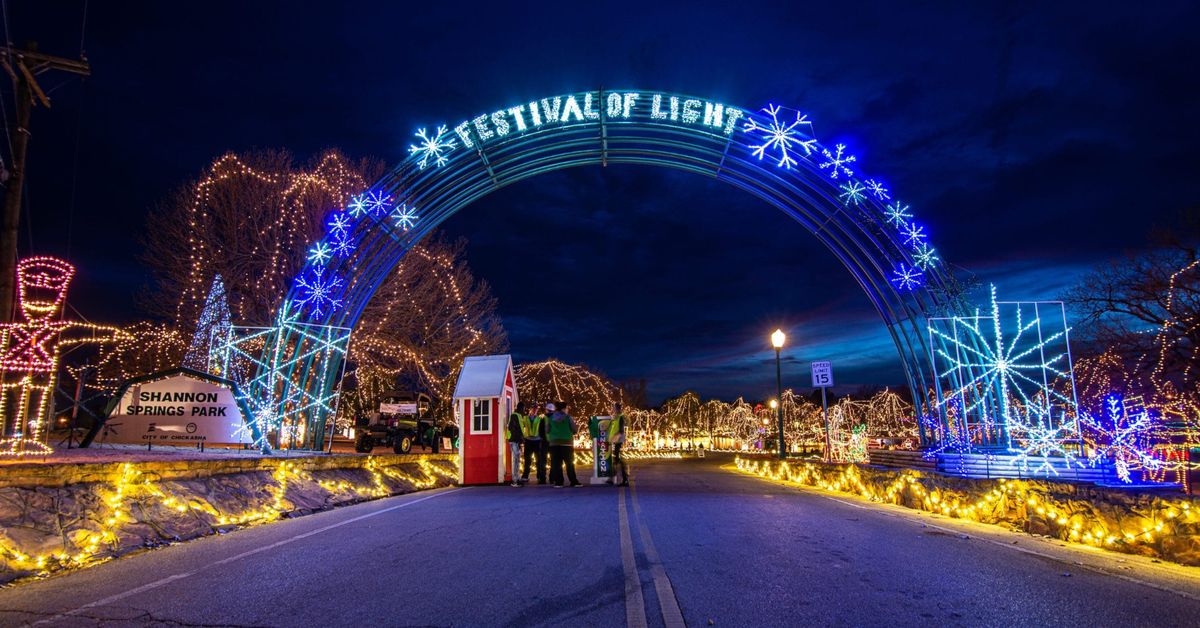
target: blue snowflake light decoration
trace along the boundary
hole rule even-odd
[[[304,308],[308,308],[310,318],[319,318],[325,314],[341,308],[342,298],[339,290],[343,284],[343,280],[335,275],[326,277],[324,268],[313,268],[311,272],[297,276],[295,286],[300,290],[300,298],[295,300],[295,305]]]
[[[835,150],[832,152],[827,148],[822,149],[822,154],[827,160],[817,165],[822,170],[829,169],[829,176],[833,179],[838,179],[841,174],[848,178],[853,176],[854,172],[846,164],[856,162],[856,157],[852,155],[848,155],[844,153],[846,146],[840,143],[835,146]]]
[[[920,270],[914,267],[909,267],[904,263],[900,263],[893,272],[893,277],[891,280],[898,290],[903,291],[911,291],[921,286],[924,280],[924,273]]]
[[[839,196],[845,205],[849,206],[851,205],[858,206],[865,198],[864,193],[867,188],[861,183],[855,180],[845,184],[840,185],[842,192]]]
[[[752,116],[743,128],[746,132],[757,136],[760,143],[748,145],[754,155],[761,161],[769,150],[773,153],[771,158],[777,161],[777,166],[789,169],[798,163],[794,155],[794,149],[798,148],[804,151],[804,156],[810,156],[817,141],[801,133],[798,129],[801,125],[808,125],[811,132],[811,123],[806,116],[796,112],[795,120],[789,123],[780,121],[779,116],[782,107],[771,104],[762,110],[771,120],[763,127]]]
[[[886,206],[885,218],[887,222],[892,225],[897,229],[901,229],[913,218],[913,214],[909,210],[909,206],[898,201]]]
[[[415,134],[421,141],[409,147],[409,153],[417,158],[418,168],[424,170],[431,161],[438,167],[444,166],[448,161],[447,154],[456,147],[456,141],[449,133],[446,126],[442,125],[438,127],[435,134],[429,135],[424,127],[420,129]]]
[[[406,203],[397,206],[392,215],[396,227],[406,231],[415,226],[417,220],[419,220],[419,216],[415,213],[416,207],[409,208]]]
[[[865,183],[866,187],[876,198],[878,200],[882,202],[890,200],[890,192],[885,186],[873,179],[868,179]]]

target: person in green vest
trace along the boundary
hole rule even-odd
[[[625,440],[625,427],[626,419],[622,412],[622,404],[618,402],[614,404],[607,432],[607,439],[609,443],[611,476],[605,483],[613,486],[619,468],[622,481],[617,486],[628,486],[629,482],[628,469],[622,455],[622,451]]]
[[[536,457],[536,477],[539,485],[546,484],[546,447],[548,420],[544,412],[533,415],[525,415],[522,420],[521,428],[524,439],[524,465],[521,482],[526,484],[529,480],[532,463]]]
[[[511,486],[520,488],[521,484],[518,478],[518,473],[521,457],[521,447],[523,439],[523,421],[527,424],[528,419],[525,413],[525,402],[518,402],[516,410],[510,415],[506,431],[506,439],[510,448],[511,471]]]
[[[571,488],[583,485],[577,479],[574,461],[574,437],[576,430],[573,418],[567,413],[567,404],[560,401],[552,404],[547,404],[547,410],[553,413],[549,417],[548,433],[550,445],[551,460],[550,481],[557,488],[563,488],[565,480],[569,480]],[[566,469],[566,478],[564,478],[563,468],[564,464]]]

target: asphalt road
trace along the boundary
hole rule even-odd
[[[7,625],[266,625],[611,626],[811,626],[948,625],[981,626],[1200,626],[1200,570],[1085,549],[989,527],[787,487],[720,468],[727,459],[707,459],[637,463],[633,493],[609,487],[479,487],[439,490],[385,499],[144,553],[81,571],[0,590],[0,623]]]

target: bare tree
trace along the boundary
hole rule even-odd
[[[1154,394],[1151,390],[1132,391],[1140,387],[1160,391],[1166,386],[1180,392],[1193,389],[1200,347],[1200,211],[1185,212],[1178,228],[1158,231],[1155,235],[1155,249],[1131,254],[1098,267],[1063,297],[1081,317],[1075,337],[1083,342],[1085,358],[1080,361],[1089,381],[1103,375],[1117,389],[1129,389],[1132,394]]]
[[[182,188],[149,219],[143,258],[156,280],[145,304],[150,313],[172,320],[180,336],[191,337],[214,274],[223,276],[234,325],[270,325],[294,275],[303,267],[308,247],[322,235],[326,214],[346,205],[351,195],[363,191],[384,169],[373,160],[352,161],[332,150],[306,164],[299,164],[285,151],[265,151],[245,155],[227,154],[218,159],[195,180]],[[371,408],[382,391],[397,385],[426,390],[443,400],[450,396],[463,356],[501,351],[508,345],[489,286],[475,278],[465,262],[465,242],[448,243],[434,236],[413,247],[385,280],[364,311],[351,339],[348,358],[367,382],[346,399],[346,408]]]

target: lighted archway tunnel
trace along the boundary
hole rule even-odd
[[[874,306],[895,343],[919,412],[929,407],[937,376],[932,372],[926,319],[960,309],[950,275],[902,197],[841,145],[827,146],[818,142],[805,115],[773,105],[760,109],[735,107],[711,100],[663,92],[631,90],[596,90],[517,103],[469,119],[420,130],[406,160],[348,205],[329,214],[325,236],[310,249],[307,264],[284,301],[275,330],[268,334],[266,357],[256,358],[257,377],[250,387],[265,413],[296,428],[300,446],[314,445],[333,409],[346,341],[368,301],[411,246],[455,213],[501,187],[558,169],[615,163],[666,167],[707,176],[740,188],[785,212],[811,233],[843,264]]]

